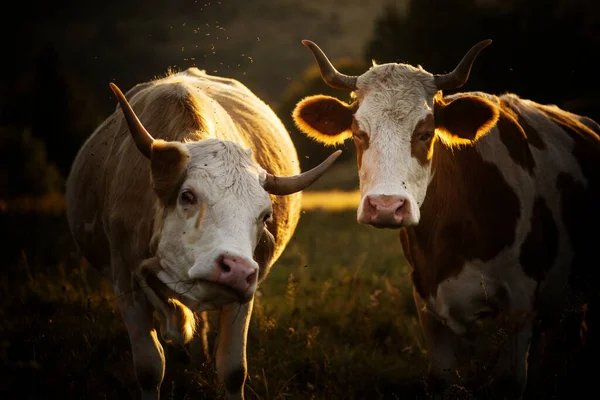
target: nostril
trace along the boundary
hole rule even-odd
[[[366,206],[367,204],[367,211],[368,211],[372,212],[377,211],[377,204],[374,200],[374,199],[369,196],[368,198],[367,196]]]
[[[404,199],[400,199],[402,200],[399,200],[396,206],[395,213],[396,215],[400,215],[405,213],[406,204],[407,204],[405,200]]]
[[[405,201],[404,199],[400,199],[397,204],[397,206],[396,210],[398,211],[402,209],[404,207]]]
[[[220,257],[218,261],[218,264],[222,271],[227,273],[231,271],[231,267],[226,263],[224,257]]]

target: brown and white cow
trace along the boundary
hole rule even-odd
[[[351,137],[356,145],[361,197],[357,218],[359,223],[388,228],[400,228],[400,238],[404,253],[412,268],[413,292],[429,354],[429,376],[447,384],[457,381],[456,339],[474,331],[478,321],[487,316],[501,315],[513,322],[515,334],[511,335],[508,348],[499,355],[493,389],[511,398],[521,397],[527,382],[527,357],[534,325],[543,317],[560,317],[564,298],[576,298],[578,308],[586,302],[586,271],[594,270],[586,264],[596,248],[600,192],[600,127],[591,119],[509,94],[497,96],[479,92],[464,92],[444,97],[442,90],[459,88],[467,81],[473,61],[492,40],[483,41],[473,46],[451,74],[434,75],[419,67],[396,63],[377,64],[358,77],[345,75],[337,71],[316,43],[306,40],[302,43],[311,50],[326,83],[333,87],[352,91],[352,105],[324,95],[309,96],[298,103],[293,113],[298,128],[309,136],[327,145],[339,144]]]
[[[299,219],[301,192],[321,176],[340,154],[335,153],[317,167],[301,174],[295,148],[286,129],[270,108],[238,81],[209,75],[195,68],[135,86],[124,96],[117,86],[110,84],[119,104],[115,112],[104,121],[84,144],[75,159],[67,183],[67,214],[73,237],[91,265],[111,273],[119,307],[129,334],[136,374],[143,398],[158,399],[165,368],[164,352],[153,326],[153,310],[158,313],[163,338],[168,342],[183,344],[189,342],[195,334],[197,312],[220,309],[220,329],[216,363],[219,379],[224,383],[228,399],[242,399],[246,372],[246,338],[256,289],[291,238]]]

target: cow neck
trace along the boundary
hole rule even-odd
[[[438,140],[433,144],[432,170],[433,178],[429,185],[425,199],[421,208],[421,219],[417,226],[406,228],[400,236],[407,258],[413,268],[412,279],[421,297],[426,298],[436,293],[438,284],[449,277],[456,276],[462,269],[466,262],[477,259],[485,262],[491,260],[506,246],[514,242],[517,221],[520,214],[520,204],[517,195],[507,183],[496,165],[484,161],[477,149],[477,144],[450,149]]]

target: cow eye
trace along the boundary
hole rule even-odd
[[[196,204],[197,200],[197,198],[193,191],[187,189],[183,191],[182,191],[180,195],[180,200],[182,204],[187,205],[192,205]]]
[[[268,212],[264,214],[263,218],[263,222],[266,223],[270,221],[272,217],[272,213],[270,212]]]
[[[353,139],[360,141],[364,141],[366,139],[367,135],[363,132],[353,132]]]
[[[433,133],[432,132],[428,132],[423,134],[419,137],[419,140],[423,141],[427,141],[431,139],[433,135]]]

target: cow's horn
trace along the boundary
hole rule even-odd
[[[346,75],[337,71],[323,51],[313,42],[309,40],[302,40],[302,44],[308,48],[312,53],[320,69],[323,80],[330,86],[334,88],[343,89],[356,90],[356,84],[358,77]]]
[[[154,142],[154,138],[150,135],[140,121],[128,102],[126,98],[118,87],[111,82],[109,85],[111,89],[115,94],[120,105],[131,134],[139,151],[149,159],[151,156],[152,143]]]
[[[308,187],[325,173],[339,156],[343,151],[339,150],[333,153],[325,160],[320,164],[310,170],[295,176],[283,177],[277,176],[267,173],[265,182],[263,186],[268,193],[276,195],[289,195],[303,190]]]
[[[480,42],[473,46],[465,55],[453,71],[447,74],[437,75],[434,76],[434,82],[439,90],[460,88],[462,86],[467,82],[473,62],[480,52],[493,41],[489,39]]]

